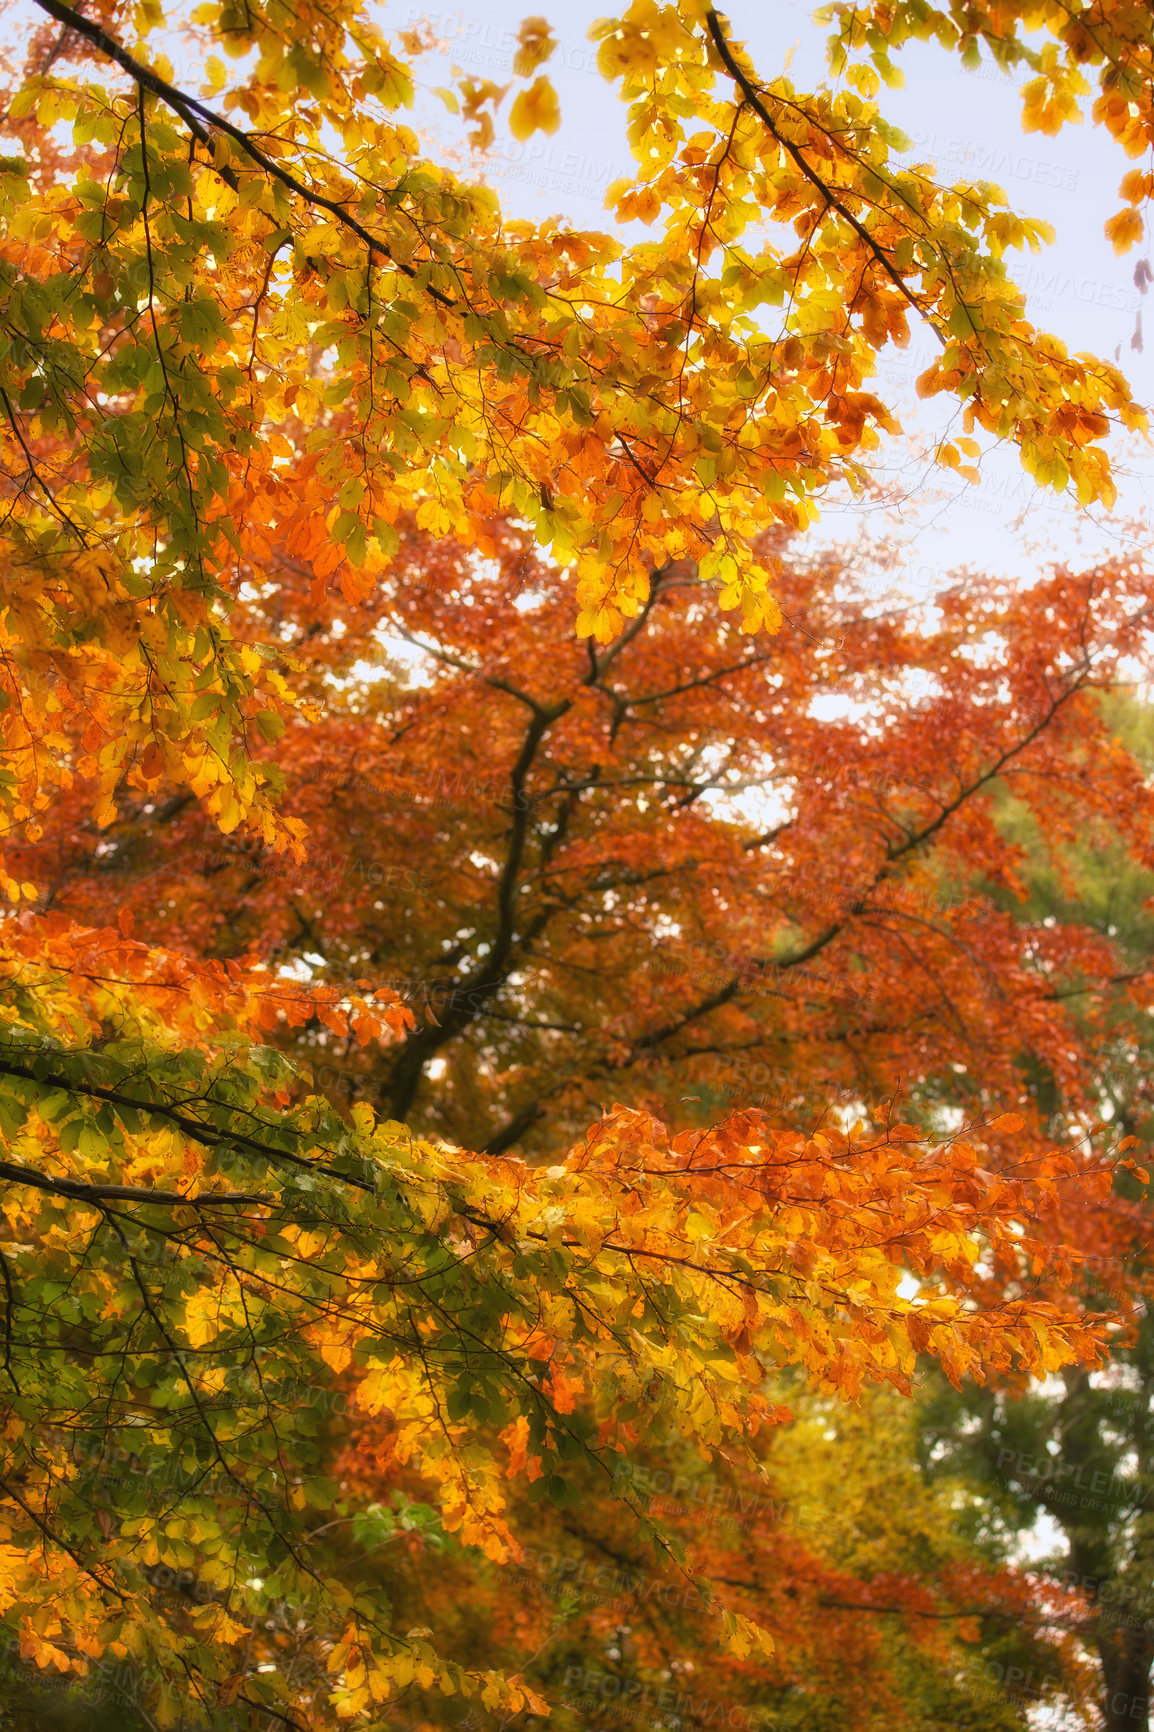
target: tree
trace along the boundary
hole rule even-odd
[[[615,192],[618,216],[665,224],[660,245],[504,222],[492,196],[430,161],[397,113],[412,101],[411,40],[390,43],[360,6],[197,10],[209,102],[176,85],[151,41],[162,15],[140,14],[138,44],[57,0],[37,0],[48,20],[7,108],[21,150],[4,164],[3,461],[11,505],[5,528],[22,595],[6,611],[11,811],[23,825],[66,774],[57,722],[71,713],[84,720],[82,769],[99,775],[103,817],[122,776],[147,787],[164,773],[193,788],[227,831],[248,820],[267,841],[292,841],[275,818],[276,785],[253,753],[293,708],[278,645],[241,655],[226,616],[242,582],[276,582],[272,545],[312,561],[318,578],[365,596],[397,550],[397,519],[486,548],[483,526],[498,508],[516,511],[576,578],[579,632],[607,643],[644,607],[653,568],[690,556],[751,633],[779,623],[770,570],[752,556],[753,541],[774,523],[803,528],[831,479],[863,484],[865,457],[894,419],[867,386],[879,351],[923,320],[943,346],[920,388],[961,400],[965,434],[942,442],[941,460],[967,468],[975,430],[1014,441],[1039,482],[1108,501],[1114,491],[1101,443],[1111,423],[1144,424],[1120,373],[1032,329],[1003,262],[1006,250],[1042,242],[1043,226],[1015,216],[987,184],[939,185],[930,170],[895,163],[896,135],[871,100],[877,73],[856,64],[845,88],[797,94],[785,79],[762,83],[714,10],[639,0],[600,27],[600,64],[628,101],[638,174]],[[1040,53],[1020,39],[1024,9],[1010,4],[983,18],[981,37],[1000,58],[1036,60],[1051,97],[1026,115],[1053,126],[1074,111],[1072,60],[1098,68],[1104,116],[1132,149],[1149,116],[1117,105],[1149,66],[1149,39],[1131,5],[1108,5],[1109,30],[1072,30],[1060,9],[1041,14],[1062,50]],[[521,130],[552,123],[544,73],[513,112]],[[893,39],[952,27],[904,4],[886,14]],[[552,49],[550,35],[526,31],[520,65],[532,73]],[[758,236],[763,219],[786,229],[785,246]]]
[[[1114,1347],[1109,1375],[1069,1374],[1042,1389],[961,1397],[941,1389],[927,1413],[923,1444],[930,1465],[966,1471],[982,1491],[984,1522],[1013,1534],[1045,1517],[1065,1545],[1047,1560],[1050,1574],[1078,1592],[1082,1605],[1067,1620],[1097,1652],[1102,1667],[1102,1715],[1108,1728],[1149,1726],[1154,1645],[1150,1605],[1151,1397],[1154,1363],[1150,1307],[1150,1214],[1147,1192],[1127,1175],[1118,1175],[1110,1205],[1084,1229],[1087,1303],[1105,1306],[1123,1271],[1134,1296],[1129,1331]],[[1063,927],[1076,920],[1108,938],[1118,948],[1119,974],[1115,983],[1070,980],[1071,1005],[1084,1005],[1107,1035],[1094,1076],[1100,1110],[1129,1133],[1149,1134],[1149,1017],[1134,1017],[1131,993],[1149,976],[1150,901],[1154,886],[1147,858],[1139,864],[1107,833],[1066,838],[1055,866],[1044,862],[1032,824],[1013,802],[1004,801],[998,825],[1024,850],[1026,899],[1016,909],[1018,919]],[[1080,1108],[1045,1063],[1034,1061],[1034,1089],[1052,1136],[1067,1136]],[[1149,774],[1151,717],[1148,704],[1119,698],[1111,705],[1113,725]]]
[[[964,1483],[924,1479],[916,1455],[917,1406],[891,1391],[865,1390],[860,1405],[814,1396],[796,1383],[784,1385],[795,1419],[767,1433],[757,1472],[719,1461],[707,1466],[678,1440],[647,1434],[619,1464],[619,1477],[650,1504],[698,1569],[739,1599],[774,1634],[775,1652],[734,1659],[704,1637],[694,1596],[639,1543],[623,1513],[575,1464],[573,1502],[560,1509],[526,1508],[515,1524],[530,1536],[518,1568],[503,1570],[448,1556],[443,1540],[417,1537],[391,1551],[390,1596],[408,1614],[453,1630],[454,1644],[477,1664],[522,1665],[552,1703],[558,1725],[623,1718],[664,1726],[799,1727],[963,1726],[974,1732],[1020,1728],[1031,1706],[1070,1711],[1080,1725],[1087,1706],[1087,1679],[1073,1637],[1054,1628],[1077,1597],[1011,1568],[997,1545],[974,1546],[959,1530],[959,1512],[973,1497]],[[404,1470],[370,1420],[354,1433],[339,1469],[360,1496],[406,1501]],[[414,1720],[444,1724],[445,1705],[427,1697],[409,1708]]]
[[[553,1126],[586,1123],[600,1093],[632,1101],[601,1133],[623,1152],[656,1134],[641,1113],[656,1106],[707,1127],[770,1065],[769,1106],[791,1126],[841,1090],[884,1149],[895,1135],[880,1104],[903,1089],[948,1137],[941,1165],[870,1172],[860,1138],[837,1171],[841,1205],[896,1211],[893,1274],[912,1266],[905,1186],[959,1185],[984,1224],[966,1246],[934,1201],[930,1245],[981,1304],[967,1322],[996,1330],[1023,1313],[1023,1253],[1032,1260],[1040,1341],[1061,1318],[1071,1265],[1108,1242],[1110,1160],[1021,1156],[1024,1121],[1035,1149],[1069,1141],[1077,1127],[1045,1119],[1035,1085],[1040,1053],[1063,1077],[1070,1101],[1091,1110],[1103,1060],[1128,1022],[1066,986],[1130,975],[1130,1023],[1144,1025],[1147,985],[1106,933],[1013,913],[1026,851],[1001,816],[1010,792],[1059,870],[1068,837],[1100,827],[1126,861],[1145,858],[1149,798],[1143,766],[1115,735],[1110,693],[1146,640],[1148,608],[1141,568],[1058,573],[1024,593],[977,585],[941,599],[939,621],[855,614],[853,568],[778,554],[794,634],[760,655],[717,616],[701,618],[700,585],[689,568],[660,575],[628,639],[602,653],[570,640],[563,575],[533,559],[523,531],[494,522],[499,564],[414,532],[395,578],[366,606],[314,601],[307,574],[251,608],[242,629],[290,644],[306,692],[328,695],[324,720],[287,731],[280,744],[289,822],[307,823],[317,852],[300,867],[221,842],[194,801],[162,789],[147,803],[126,789],[112,827],[86,819],[86,788],[59,802],[20,867],[51,887],[48,920],[139,928],[127,950],[152,959],[164,937],[235,971],[246,961],[307,978],[275,1038],[346,1110],[352,1091],[455,1143],[485,1124],[497,1152],[521,1129],[533,1166],[481,1161],[477,1183],[530,1194],[536,1172],[561,1177],[534,1113],[547,1094]],[[518,1473],[556,1498],[568,1522],[574,1484],[602,1539],[637,1567],[627,1519],[561,1439],[573,1424],[588,1444],[605,1418],[575,1339],[543,1397],[562,1406],[554,1470],[530,1410],[509,1431],[507,1367],[485,1383],[474,1354],[460,1347],[460,1388],[438,1387],[449,1421],[468,1420],[475,1456],[514,1468],[508,1495],[487,1468],[463,1504],[445,1487],[447,1528],[502,1558],[540,1521],[517,1491]],[[356,1449],[338,1468],[324,1427],[315,1460],[361,1487],[337,1526],[398,1490],[418,1499],[457,1465],[396,1423],[414,1394],[376,1393],[370,1377]],[[895,1590],[903,1617],[958,1604],[1009,1641],[1005,1593],[1026,1626],[1049,1621],[1028,1584],[992,1585],[962,1569],[951,1583],[916,1571]],[[410,1026],[396,1012],[391,1046],[357,1045],[337,1006],[308,1015],[308,992],[343,994],[361,968],[408,994]],[[673,1149],[843,1146],[832,1128],[810,1143],[739,1113],[717,1131],[686,1131]],[[774,1548],[764,1580],[791,1581],[802,1605],[839,1595],[825,1563],[793,1544]],[[768,1214],[814,1282],[809,1241],[828,1228],[795,1209],[807,1183],[802,1160],[789,1181],[790,1208]],[[844,1394],[885,1365],[901,1385],[913,1360],[889,1360],[889,1320],[864,1361],[857,1345],[828,1374]],[[761,1587],[761,1607],[778,1637],[795,1632],[777,1668],[750,1663],[755,1704],[801,1664],[789,1599],[773,1614]],[[485,1246],[473,1205],[455,1201],[443,1231],[472,1264]],[[411,684],[382,660],[381,625],[428,652]],[[745,1191],[685,1216],[686,1246],[709,1243]],[[781,1357],[755,1346],[742,1309],[730,1318],[755,1387]],[[718,799],[752,789],[778,809],[771,832]],[[693,1558],[701,1585],[744,1579],[714,1545]],[[953,1376],[983,1368],[956,1335],[935,1345]],[[1018,1238],[1022,1175],[1038,1175],[1032,1242]],[[852,695],[869,696],[871,732],[837,717]],[[672,1305],[663,1297],[653,1314],[658,1369]],[[945,1115],[957,1102],[980,1140],[981,1156]],[[943,1712],[941,1651],[921,1686]],[[356,1461],[363,1448],[387,1463],[377,1484]],[[491,1665],[509,1658],[456,1630]],[[1085,1228],[1095,1169],[1102,1212]],[[864,1665],[874,1638],[845,1637]],[[353,1124],[372,1125],[368,1103],[353,1107]],[[870,1664],[897,1665],[888,1642]]]
[[[1109,499],[1108,423],[1141,424],[1121,375],[1030,330],[1000,255],[1041,235],[984,188],[947,189],[889,162],[893,138],[867,98],[761,85],[714,12],[634,6],[604,34],[603,61],[631,99],[640,173],[617,199],[621,216],[667,217],[662,247],[505,223],[490,196],[444,171],[395,118],[412,88],[406,59],[356,7],[201,12],[205,66],[211,104],[175,85],[158,49],[159,13],[95,16],[37,0],[51,20],[7,106],[21,152],[3,163],[0,392],[4,517],[5,870],[12,908],[39,901],[46,841],[73,833],[81,800],[105,827],[133,800],[191,813],[303,858],[305,834],[270,746],[313,739],[322,667],[294,669],[284,632],[248,633],[245,620],[367,600],[399,560],[409,525],[488,558],[502,553],[512,512],[576,579],[577,623],[594,688],[640,636],[674,573],[717,588],[749,638],[778,623],[771,531],[803,527],[829,480],[862,481],[864,456],[891,417],[865,386],[879,348],[923,317],[944,343],[923,388],[963,399],[967,428],[1014,439],[1039,480]],[[544,1706],[518,1677],[471,1670],[419,1627],[397,1628],[372,1554],[355,1551],[326,1476],[335,1392],[378,1420],[437,1498],[443,1530],[494,1559],[516,1555],[505,1502],[508,1468],[564,1508],[571,1460],[611,1484],[613,1458],[649,1425],[739,1457],[778,1416],[765,1391],[768,1366],[798,1364],[825,1390],[851,1394],[870,1378],[905,1387],[918,1352],[937,1354],[953,1379],[1094,1363],[1112,1326],[1062,1293],[1063,1224],[1088,1197],[1107,1197],[1117,1153],[1006,1147],[1007,1120],[930,1141],[888,1115],[810,1135],[751,1111],[679,1132],[626,1105],[576,1139],[559,1123],[545,1164],[456,1147],[314,1093],[282,1049],[293,1025],[392,1050],[395,1098],[423,1074],[421,1027],[368,965],[358,984],[305,978],[199,942],[190,921],[166,945],[48,911],[4,922],[0,1112],[5,1135],[0,1606],[27,1659],[63,1674],[134,1663],[151,1719],[259,1712],[289,1725],[384,1722],[398,1692],[436,1688],[511,1714]],[[1045,665],[1061,684],[1054,763],[1075,780],[1073,739],[1094,736],[1082,680]],[[956,738],[960,790],[1002,772],[997,727],[1025,751],[1003,706],[989,731]],[[878,883],[942,831],[947,815],[915,788]],[[770,1644],[748,1611],[699,1583],[739,1661]],[[548,86],[536,79],[513,105],[514,125],[551,124]],[[794,225],[797,247],[741,250],[764,214]],[[550,42],[535,25],[522,41],[522,73],[533,76]],[[517,780],[505,832],[528,834]],[[669,1544],[619,1482],[640,1529]],[[1105,640],[1141,632],[1119,613]],[[789,305],[780,331],[753,314]]]
[[[339,1566],[325,1513],[334,1502],[316,1407],[347,1372],[360,1410],[388,1417],[402,1455],[438,1488],[444,1527],[499,1561],[519,1549],[503,1515],[506,1453],[493,1428],[519,1419],[545,1496],[568,1499],[561,1463],[586,1456],[601,1467],[647,1423],[668,1424],[712,1451],[773,1420],[761,1389],[768,1363],[803,1363],[824,1385],[853,1394],[866,1376],[906,1383],[917,1350],[938,1353],[954,1378],[1018,1364],[1040,1371],[1074,1357],[1093,1358],[1101,1330],[1058,1304],[1020,1300],[975,1309],[962,1302],[980,1239],[1000,1265],[1036,1251],[1019,1231],[1065,1183],[1101,1187],[1111,1163],[1038,1155],[1013,1176],[979,1178],[980,1155],[960,1140],[934,1151],[907,1125],[876,1135],[774,1133],[758,1114],[673,1140],[644,1115],[615,1114],[563,1163],[543,1171],[422,1142],[356,1108],[350,1126],[317,1097],[273,1112],[288,1075],[265,1048],[248,1049],[247,1063],[206,1054],[196,1036],[228,1011],[228,996],[193,979],[160,975],[156,952],[118,953],[111,935],[67,931],[53,948],[36,932],[24,971],[12,945],[1,1098],[13,1159],[5,1161],[6,1396],[4,1600],[27,1658],[83,1674],[90,1659],[134,1657],[152,1676],[152,1713],[172,1717],[172,1679],[182,1676],[206,1714],[242,1695],[300,1723],[327,1668],[337,1712],[377,1720],[391,1694],[413,1683],[517,1709],[538,1699],[515,1679],[472,1677],[419,1633],[396,1631],[371,1571]],[[308,1633],[313,1662],[305,1695],[289,1687],[255,1628],[287,1604]],[[148,1590],[157,1564],[203,1585],[204,1603],[174,1612]],[[744,1613],[726,1609],[722,1629],[740,1656],[760,1637]],[[126,1452],[140,1477],[106,1484],[108,1449]],[[902,1297],[902,1268],[919,1272],[928,1289]]]
[[[331,985],[387,977],[414,1013],[414,1026],[387,1050],[344,1048],[313,1021],[284,1037],[337,1101],[356,1095],[426,1134],[542,1158],[614,1100],[702,1125],[753,1101],[801,1125],[838,1103],[862,1111],[903,1094],[923,1113],[959,1109],[971,1120],[1013,1110],[1045,1137],[1076,1135],[1069,1113],[1095,1111],[1102,1067],[1126,1029],[1145,1026],[1149,976],[1102,924],[1021,912],[1017,899],[1026,862],[1060,871],[1072,835],[1111,835],[1118,860],[1137,873],[1149,859],[1151,797],[1144,766],[1115,735],[1108,698],[1149,644],[1149,576],[1141,563],[1054,574],[1029,589],[972,581],[939,598],[935,621],[865,601],[860,561],[807,559],[796,544],[773,549],[791,634],[752,646],[724,616],[705,610],[698,574],[687,564],[656,573],[645,610],[605,652],[572,640],[566,575],[535,559],[527,531],[492,522],[497,561],[415,530],[369,603],[316,602],[306,570],[247,606],[235,629],[286,644],[324,721],[289,727],[268,761],[287,786],[282,816],[309,831],[311,852],[298,869],[250,842],[223,843],[200,806],[171,789],[124,793],[112,825],[91,822],[85,788],[59,804],[37,847],[13,855],[21,873],[47,886],[43,906],[98,926],[129,912],[141,937],[232,960],[247,954]],[[1059,1126],[1036,1091],[1039,1064],[1062,1081],[1069,1115]],[[1011,792],[1036,837],[1029,854],[997,816]],[[1109,982],[1126,975],[1128,998],[1068,995],[1067,985]],[[390,663],[388,646],[421,646],[415,676]]]

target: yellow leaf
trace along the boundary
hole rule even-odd
[[[192,1613],[192,1617],[202,1624],[202,1631],[207,1624],[205,1633],[210,1635],[213,1641],[231,1645],[250,1635],[249,1627],[235,1620],[218,1605],[214,1604]]]
[[[1115,214],[1105,225],[1105,233],[1112,243],[1116,254],[1124,253],[1141,240],[1144,233],[1144,223],[1140,212],[1133,208],[1127,208]]]
[[[539,16],[531,16],[522,21],[518,31],[518,49],[513,62],[514,73],[519,77],[527,77],[551,56],[557,44],[546,18]]]
[[[773,1640],[769,1633],[751,1619],[742,1614],[725,1611],[722,1618],[721,1644],[738,1659],[745,1659],[755,1648],[766,1656],[772,1656],[774,1649]]]
[[[329,1366],[338,1374],[342,1373],[350,1364],[352,1357],[351,1347],[345,1339],[326,1334],[318,1343],[320,1354]]]
[[[559,129],[561,119],[559,102],[550,80],[542,74],[527,90],[520,93],[515,100],[510,115],[510,128],[515,138],[524,142],[538,129],[551,136]]]

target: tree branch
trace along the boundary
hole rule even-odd
[[[129,75],[141,89],[149,91],[179,115],[200,144],[211,152],[211,128],[229,137],[254,164],[312,206],[322,209],[354,234],[374,253],[378,254],[409,279],[417,278],[417,268],[397,261],[388,246],[347,211],[343,204],[313,190],[264,153],[243,130],[197,99],[180,90],[135,58],[125,47],[99,25],[58,0],[34,0],[40,9],[88,41]],[[428,294],[445,308],[455,308],[456,303],[441,291],[428,284],[422,285]],[[226,168],[217,170],[226,184],[237,190],[237,178]]]

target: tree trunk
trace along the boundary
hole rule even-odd
[[[1104,1686],[1103,1714],[1107,1732],[1150,1732],[1151,1665],[1154,1660],[1154,1631],[1117,1625],[1100,1631],[1096,1640],[1102,1666]]]

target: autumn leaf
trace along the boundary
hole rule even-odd
[[[523,20],[517,32],[518,47],[514,57],[513,70],[518,77],[528,77],[555,52],[557,44],[547,18],[533,15]]]
[[[548,78],[541,74],[528,89],[519,93],[513,103],[509,118],[510,129],[514,138],[524,142],[537,130],[552,136],[559,128],[561,119],[559,102],[552,84]]]

